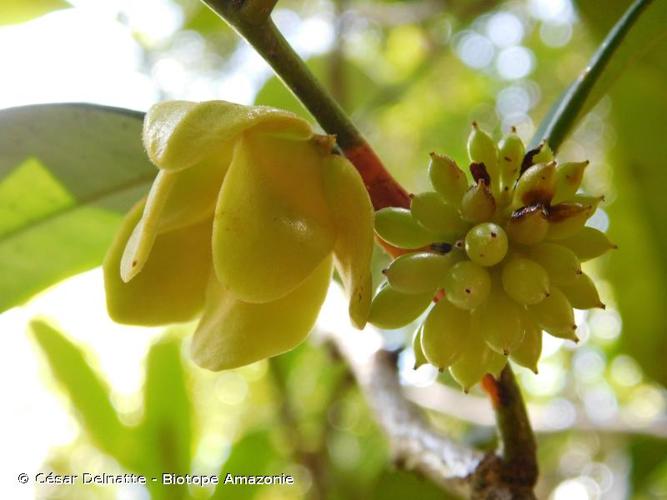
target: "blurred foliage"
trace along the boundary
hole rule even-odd
[[[343,366],[320,347],[305,345],[277,359],[222,374],[205,373],[181,358],[181,341],[171,334],[153,346],[147,357],[143,400],[122,410],[87,352],[44,323],[34,323],[34,336],[85,433],[68,446],[54,451],[48,462],[55,471],[78,471],[91,462],[102,472],[127,470],[149,475],[166,470],[201,473],[293,473],[295,487],[166,488],[150,485],[153,498],[319,498],[342,499],[390,498],[444,498],[429,482],[390,467],[387,445]],[[346,10],[339,36],[325,53],[310,54],[309,65],[322,81],[338,96],[398,179],[411,190],[427,189],[426,167],[430,150],[448,154],[465,164],[464,143],[473,119],[498,136],[514,124],[527,141],[560,95],[585,66],[600,41],[631,1],[575,1],[576,13],[568,1],[327,1],[283,0],[277,5],[289,39],[304,20],[319,19],[331,24],[336,9]],[[581,318],[584,328],[581,347],[551,347],[540,365],[540,375],[519,374],[530,401],[555,404],[560,418],[574,411],[588,415],[594,423],[616,418],[640,425],[665,416],[667,325],[663,309],[667,292],[667,209],[664,203],[667,99],[667,3],[655,0],[594,90],[589,111],[561,148],[564,159],[587,157],[593,160],[585,181],[586,190],[608,198],[595,222],[604,228],[609,217],[609,233],[620,248],[589,271],[601,280],[603,299],[610,307]],[[154,172],[141,150],[139,120],[108,109],[42,107],[0,112],[0,309],[11,307],[66,276],[98,264],[122,213],[146,188]],[[575,430],[540,436],[541,479],[537,496],[560,500],[579,490],[585,498],[659,498],[667,496],[667,442],[657,437]],[[161,44],[143,43],[149,73],[164,60],[180,62],[194,81],[233,72],[246,45],[206,7],[195,0],[178,0],[183,13],[182,28]],[[256,101],[308,114],[276,78],[268,76],[257,84]],[[491,446],[491,432],[439,414],[435,420],[456,438]],[[59,493],[76,498],[113,498],[107,488]],[[526,71],[518,76],[502,64],[506,55],[528,60]],[[187,90],[158,79],[163,98],[183,98]],[[21,126],[8,128],[8,112]],[[52,3],[20,1],[18,7]],[[407,332],[387,337],[393,344]],[[201,42],[192,54],[183,48]]]
[[[340,70],[344,80],[340,85],[347,90],[346,95],[340,100],[345,110],[349,113],[369,103],[372,97],[377,90],[373,80],[357,65],[349,61],[345,61],[343,66]],[[291,93],[276,76],[269,78],[256,95],[255,104],[262,105],[269,105],[294,112],[299,115],[314,121],[311,115],[295,96]],[[328,56],[313,58],[307,61],[308,67],[320,81],[329,81],[337,76],[331,74],[333,70]]]
[[[32,325],[34,336],[46,356],[55,377],[66,390],[71,403],[83,425],[89,432],[92,440],[100,449],[119,459],[120,463],[127,463],[124,447],[128,431],[121,422],[109,398],[108,386],[96,373],[86,360],[81,350],[67,339],[63,334],[41,321],[34,321]]]
[[[661,187],[667,184],[667,172],[658,166],[658,159],[667,157],[664,127],[655,125],[663,124],[667,111],[667,57],[667,2],[654,2],[638,25],[641,40],[631,40],[634,46],[644,46],[645,50],[628,60],[622,75],[612,92],[613,105],[612,113],[617,139],[608,155],[613,166],[615,202],[608,207],[611,219],[610,234],[624,251],[612,254],[609,264],[609,271],[625,326],[624,334],[621,339],[622,349],[632,354],[646,371],[663,384],[667,384],[667,365],[657,356],[657,352],[667,352],[667,322],[664,315],[664,305],[667,294],[667,230],[664,223],[667,212]],[[605,31],[628,3],[618,0],[609,2],[606,9],[594,9],[590,3],[582,2],[582,11],[599,37]]]
[[[63,0],[3,0],[2,7],[0,11],[0,25],[19,23],[27,21],[52,11],[55,10],[69,7],[69,4]]]
[[[202,372],[181,360],[179,336],[169,333],[151,347],[147,357],[146,377],[139,421],[130,425],[121,423],[132,419],[131,413],[117,411],[111,401],[108,386],[82,348],[71,342],[64,334],[42,321],[33,321],[33,333],[58,384],[64,391],[82,428],[98,451],[88,450],[82,442],[51,457],[51,469],[62,472],[84,470],[96,473],[123,473],[106,461],[91,457],[100,453],[110,456],[124,469],[147,477],[152,498],[164,499],[198,498],[224,499],[261,498],[399,499],[412,492],[422,498],[447,498],[436,486],[411,474],[388,467],[388,453],[381,433],[373,423],[345,368],[331,360],[327,352],[306,344],[282,357],[261,364],[270,364],[268,375],[260,379],[261,385],[268,389],[274,407],[269,415],[254,421],[243,414],[256,412],[257,405],[250,397],[236,401],[243,409],[234,417],[241,433],[228,454],[217,452],[207,473],[217,473],[221,482],[216,488],[165,485],[150,480],[166,471],[181,474],[207,472],[193,467],[192,460],[202,460],[201,449],[215,435],[226,440],[231,437],[196,417],[199,412],[224,411],[225,406],[211,400],[217,384],[212,376],[203,395],[196,390],[193,377]],[[227,475],[275,475],[290,474],[295,478],[295,486],[245,486],[223,483]],[[57,489],[44,490],[44,498],[58,497]],[[234,391],[234,384],[230,382],[219,387],[222,392]],[[85,463],[76,463],[75,456],[84,457]],[[234,371],[240,375],[244,369]]]

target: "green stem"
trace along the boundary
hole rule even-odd
[[[490,398],[495,414],[501,449],[500,463],[496,466],[500,471],[502,482],[513,485],[525,493],[525,498],[534,498],[532,491],[538,477],[537,445],[524,400],[511,368],[508,363],[497,380],[488,374],[482,381],[482,386]],[[481,477],[485,476],[484,466],[478,471]]]
[[[296,53],[270,19],[261,30],[253,30],[245,35],[248,40],[258,52],[266,60],[285,83],[299,98],[320,124],[326,132],[336,135],[337,144],[344,150],[356,146],[364,142],[363,137],[339,105],[319,83],[300,57]]]
[[[361,134],[338,104],[320,84],[268,16],[261,24],[251,23],[242,16],[242,9],[233,8],[237,2],[226,0],[204,0],[210,7],[233,26],[241,36],[245,38],[273,69],[276,73],[314,116],[326,132],[336,135],[337,142],[342,149],[348,149],[365,142]]]
[[[245,0],[240,9],[241,17],[247,22],[251,24],[261,24],[267,20],[276,4],[278,0]]]
[[[610,31],[584,70],[565,92],[563,96],[547,116],[541,125],[533,140],[534,146],[544,141],[548,143],[553,151],[557,150],[575,123],[592,89],[606,67],[612,56],[640,15],[653,0],[636,0],[627,10]]]
[[[282,35],[268,16],[259,23],[256,16],[249,20],[244,10],[245,2],[238,0],[202,0],[210,7],[235,28],[238,33],[248,41],[311,113],[327,133],[335,135],[337,144],[361,174],[375,208],[379,209],[388,206],[409,207],[410,200],[406,192],[393,178],[384,167],[376,154],[368,144],[360,132],[339,105],[321,85]],[[263,4],[270,4],[272,0],[267,0]]]

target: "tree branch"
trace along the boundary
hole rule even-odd
[[[335,333],[323,332],[324,339],[332,343],[335,350],[346,363],[356,380],[358,386],[369,405],[376,419],[388,437],[394,460],[397,465],[420,473],[438,485],[452,492],[466,496],[470,494],[470,477],[483,459],[482,453],[461,444],[437,432],[426,422],[418,408],[404,397],[399,383],[393,355],[380,349],[365,349],[359,347],[359,337],[352,331],[339,331]],[[373,332],[364,332],[364,335],[373,335]]]
[[[495,413],[501,448],[501,472],[504,481],[517,486],[523,492],[522,497],[530,498],[538,476],[537,451],[537,445],[523,399],[512,370],[508,362],[498,380],[487,374],[482,381],[482,387],[488,394]]]
[[[419,473],[446,490],[473,499],[531,499],[533,476],[519,478],[524,472],[511,469],[504,459],[492,453],[486,454],[457,442],[438,431],[426,420],[418,407],[407,399],[398,379],[395,355],[380,349],[381,341],[378,332],[364,331],[364,341],[360,343],[359,334],[353,330],[338,330],[334,333],[327,331],[321,332],[325,340],[330,342],[353,374],[358,386],[375,417],[387,436],[396,465]],[[522,455],[523,446],[512,433],[506,433],[506,438],[512,442],[512,453],[534,461],[529,452]],[[501,379],[498,386],[507,392],[512,383]],[[506,409],[513,408],[517,403],[513,402]],[[517,467],[517,459],[510,466]]]

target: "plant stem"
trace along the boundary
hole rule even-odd
[[[377,209],[389,206],[409,207],[410,200],[406,192],[391,176],[373,150],[339,105],[321,85],[268,17],[261,23],[247,21],[243,14],[243,8],[239,6],[239,2],[231,0],[204,0],[211,8],[233,26],[264,59],[317,120],[326,132],[336,136],[337,143],[345,155],[355,166],[363,178],[374,206]]]
[[[501,449],[502,476],[503,482],[524,487],[531,492],[538,478],[538,466],[536,454],[537,446],[525,404],[509,363],[503,370],[498,380],[489,375],[485,376],[482,382],[482,386],[489,396],[496,416],[497,427],[500,439]]]
[[[575,81],[571,84],[540,126],[532,142],[534,146],[545,140],[554,152],[558,149],[565,138],[571,130],[595,84],[602,74],[612,56],[640,15],[652,0],[636,0],[627,10],[610,31],[591,59],[588,64]]]

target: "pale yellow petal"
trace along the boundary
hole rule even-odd
[[[220,282],[241,300],[258,303],[274,301],[294,290],[333,249],[336,231],[322,188],[322,174],[327,154],[309,141],[286,140],[261,134],[247,133],[239,140],[217,204],[213,232],[213,250],[215,271]]]
[[[220,150],[229,147],[229,143],[245,130],[259,126],[264,132],[297,138],[308,138],[313,134],[310,125],[304,120],[289,112],[263,106],[245,106],[224,101],[212,101],[197,103],[182,101],[166,101],[155,105],[149,110],[145,118],[143,135],[144,145],[151,161],[161,169],[172,170],[181,170],[197,164],[205,158],[218,154]]]
[[[199,365],[210,370],[223,370],[241,366],[291,350],[303,341],[313,327],[326,294],[331,276],[331,258],[326,258],[302,284],[286,296],[276,301],[260,304],[247,303],[239,300],[221,286],[214,275],[210,281],[204,314],[193,337],[191,350],[194,361]]]
[[[162,171],[158,173],[152,185],[146,200],[142,216],[132,231],[126,245],[121,259],[120,272],[123,281],[128,282],[141,271],[149,256],[158,232],[161,214],[168,199],[176,178],[175,173]]]
[[[337,231],[334,251],[336,267],[340,275],[349,300],[349,314],[354,324],[361,329],[365,326],[369,314],[372,292],[372,285],[370,268],[374,242],[373,230],[374,210],[362,179],[352,164],[340,156],[333,156],[329,161],[324,173],[323,181],[325,192]]]
[[[121,279],[120,268],[121,257],[132,232],[143,212],[144,203],[142,200],[128,213],[105,258],[103,266],[108,311],[111,318],[120,323],[143,325],[157,325],[192,320],[203,308],[206,285],[212,269],[210,238],[212,222],[210,219],[183,229],[167,232],[156,237],[150,257],[144,265],[142,270],[128,284]]]

